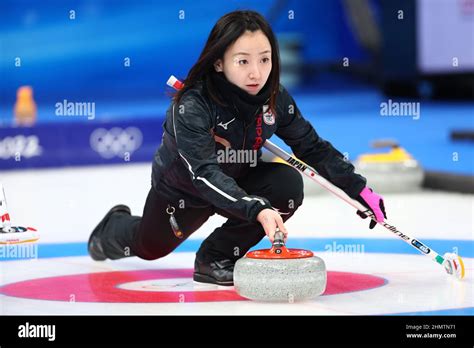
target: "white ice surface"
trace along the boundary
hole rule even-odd
[[[141,304],[119,303],[73,303],[54,301],[31,300],[0,295],[0,314],[225,314],[296,314],[300,315],[381,314],[473,307],[473,258],[464,258],[468,275],[462,283],[447,277],[439,266],[423,255],[412,255],[365,253],[354,255],[332,253],[319,253],[330,271],[338,271],[364,273],[382,277],[389,281],[386,285],[371,290],[320,297],[311,302],[287,304],[271,304],[246,301],[194,303],[151,303]],[[11,217],[14,225],[27,225],[39,228],[42,243],[86,242],[91,230],[110,207],[118,203],[130,205],[134,214],[140,215],[150,186],[150,164],[127,164],[125,165],[2,172],[0,178],[5,187]],[[401,231],[421,239],[473,240],[473,224],[474,202],[473,195],[426,191],[410,194],[384,194],[389,221]],[[72,274],[127,270],[174,268],[192,268],[195,253],[178,252],[157,261],[148,261],[132,258],[117,261],[95,262],[87,257],[74,257],[0,262],[0,285],[31,279]],[[368,221],[359,218],[350,206],[330,195],[306,196],[303,205],[286,225],[292,238],[304,237],[333,238],[396,238],[382,228],[368,229]],[[215,215],[190,238],[203,239],[225,220]],[[188,287],[193,285],[188,278]]]

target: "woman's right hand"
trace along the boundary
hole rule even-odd
[[[282,219],[279,213],[272,209],[267,208],[260,211],[257,216],[257,220],[263,227],[266,234],[269,238],[273,244],[274,238],[275,232],[277,232],[277,226],[282,233],[283,231],[285,243],[286,241],[288,232],[285,227]]]

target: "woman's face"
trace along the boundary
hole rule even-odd
[[[216,61],[215,66],[216,71],[223,72],[228,81],[236,85],[250,94],[254,95],[258,94],[265,84],[270,74],[272,68],[271,53],[271,45],[265,34],[260,30],[253,32],[247,31],[241,36],[236,41],[233,45],[229,46],[224,55],[223,60],[220,59]]]

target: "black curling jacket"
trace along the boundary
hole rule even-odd
[[[260,161],[262,144],[274,134],[281,138],[292,150],[297,157],[318,171],[318,173],[343,190],[352,198],[356,198],[366,184],[366,179],[360,175],[355,173],[353,165],[343,159],[343,155],[328,142],[320,137],[312,126],[301,114],[293,99],[284,87],[280,86],[276,107],[276,116],[273,116],[266,106],[262,106],[253,117],[243,118],[231,107],[223,107],[212,101],[207,94],[203,83],[198,83],[195,87],[185,92],[178,104],[172,103],[167,111],[163,129],[162,143],[155,154],[152,170],[152,184],[155,189],[169,199],[172,204],[184,203],[184,207],[204,207],[213,206],[222,209],[239,218],[254,222],[260,210],[272,207],[266,198],[250,195],[237,185],[236,180],[246,174],[250,167],[250,163],[218,163],[218,151],[230,146],[233,150],[257,150]]]

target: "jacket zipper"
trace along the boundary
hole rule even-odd
[[[256,111],[253,116],[253,119],[251,123],[247,125],[245,121],[243,121],[244,125],[244,137],[243,141],[242,150],[245,150],[246,138],[247,132],[250,125],[252,125],[255,121],[255,116],[260,110],[260,106]],[[238,116],[238,110],[235,105],[234,103],[233,105],[234,109]],[[269,99],[263,104],[264,106],[268,101]],[[242,167],[240,164],[239,172],[240,172],[240,168]]]
[[[256,111],[253,116],[253,119],[251,123],[247,125],[245,121],[244,122],[244,136],[242,150],[245,150],[246,138],[247,131],[249,126],[253,124],[255,121],[255,116],[260,110],[260,106]],[[238,110],[234,104],[233,106],[234,108],[238,115]],[[265,104],[268,100],[263,104],[264,106]]]

